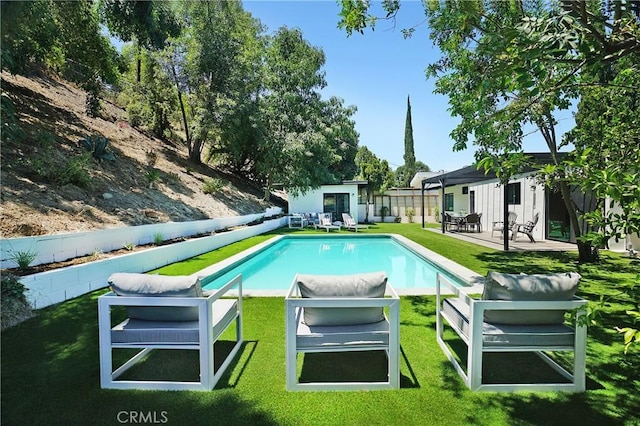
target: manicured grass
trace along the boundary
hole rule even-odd
[[[575,253],[501,253],[421,229],[417,224],[381,224],[367,231],[400,233],[482,274],[489,270],[535,272],[578,270],[583,276],[579,295],[596,302],[603,293],[609,298],[596,325],[590,327],[587,358],[588,391],[580,394],[546,392],[505,394],[468,392],[435,341],[435,297],[403,297],[401,310],[402,388],[396,391],[354,392],[289,392],[285,391],[284,362],[284,304],[282,298],[246,298],[244,305],[246,342],[237,360],[213,392],[180,392],[100,390],[99,383],[97,316],[97,298],[103,290],[39,311],[37,317],[2,333],[2,413],[2,424],[116,424],[130,413],[155,413],[157,421],[166,418],[169,424],[274,425],[286,424],[409,425],[555,425],[640,425],[640,357],[637,349],[624,356],[621,337],[613,328],[630,320],[623,312],[639,303],[638,291],[632,287],[640,268],[639,263],[615,254],[605,254],[599,265],[577,265]],[[267,238],[260,236],[201,256],[180,266],[182,273],[199,269]],[[189,374],[190,353],[172,353],[167,357],[150,358],[144,367],[149,370],[169,370],[176,374]],[[538,368],[527,359],[506,362],[500,357],[490,361],[495,370],[530,372]],[[452,346],[460,345],[451,337]],[[269,235],[291,231],[280,230]]]

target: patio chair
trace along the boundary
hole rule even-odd
[[[504,221],[496,221],[492,223],[492,232],[491,236],[493,237],[495,231],[500,231],[500,235],[503,235],[505,228],[509,233],[509,231],[513,232],[514,227],[516,223],[517,217],[517,213],[510,211],[507,217],[507,226],[505,227]]]
[[[398,389],[400,384],[399,361],[399,313],[400,303],[399,296],[387,282],[387,278],[384,272],[337,276],[298,274],[294,279],[285,299],[286,317],[286,390],[311,390]],[[351,351],[384,351],[387,358],[387,380],[374,382],[364,381],[355,381],[299,382],[297,371],[297,353],[348,352]],[[385,313],[384,308],[388,308],[388,317]]]
[[[288,227],[291,228],[302,228],[306,227],[308,223],[308,219],[302,214],[292,214],[288,219]]]
[[[444,213],[444,220],[445,230],[449,230],[450,231],[454,229],[451,228],[455,227],[456,229],[455,230],[458,231],[460,227],[460,223],[458,219],[453,217],[449,214],[448,213]]]
[[[194,390],[212,390],[242,345],[242,277],[238,275],[221,288],[209,294],[203,294],[199,278],[192,276],[167,276],[127,273],[111,274],[109,281],[112,291],[98,298],[100,366],[101,387],[116,389]],[[180,349],[197,350],[199,354],[199,381],[182,381],[127,379],[118,379],[123,373],[145,358],[154,350]],[[228,327],[235,322],[235,345],[215,371],[214,344]],[[116,349],[135,349],[137,353],[114,371],[113,356]],[[114,326],[112,322],[112,307],[126,306],[128,318]]]
[[[316,226],[316,229],[321,228],[325,229],[328,233],[331,229],[335,229],[340,230],[342,226],[332,224],[331,219],[331,214],[329,213],[318,214],[319,222]]]
[[[366,225],[362,225],[358,224],[355,220],[350,214],[346,213],[342,213],[343,222],[343,226],[348,230],[351,229],[357,232],[359,228],[360,229],[366,229],[369,227]]]
[[[472,229],[477,229],[477,232],[481,232],[481,214],[475,213],[467,214],[464,219],[460,222],[460,226],[464,227],[465,231]]]
[[[575,273],[544,275],[514,275],[489,272],[481,299],[474,299],[463,293],[460,288],[452,285],[444,275],[438,274],[436,292],[437,312],[436,321],[437,341],[469,389],[481,391],[515,391],[520,390],[543,391],[585,391],[586,330],[585,319],[587,301],[574,296],[581,276]],[[532,352],[536,354],[561,376],[561,380],[536,383],[486,383],[483,374],[483,355],[493,352],[497,353],[520,352]],[[443,338],[444,319],[467,346],[466,367],[463,368]],[[568,370],[546,353],[558,351],[573,352],[572,368]],[[441,288],[443,284],[458,297],[442,299]],[[564,317],[567,312],[576,319],[571,325],[564,323]]]
[[[515,241],[518,233],[521,233],[527,235],[529,239],[532,243],[535,243],[535,239],[533,237],[532,232],[536,225],[539,219],[539,213],[537,212],[534,216],[533,221],[528,221],[524,224],[519,224],[514,227],[514,231],[512,236],[512,240]]]

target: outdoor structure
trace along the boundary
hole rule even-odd
[[[367,181],[344,181],[340,184],[334,185],[323,185],[316,189],[309,190],[305,194],[289,195],[289,213],[295,214],[302,213],[331,213],[333,222],[342,220],[342,213],[348,213],[358,222],[363,222],[365,217],[374,222],[394,222],[398,216],[402,222],[410,221],[409,215],[417,222],[424,220],[435,221],[435,214],[439,206],[439,193],[437,189],[423,193],[420,186],[422,178],[438,175],[434,172],[418,172],[411,183],[412,187],[408,188],[392,188],[380,193],[374,194],[370,199],[368,215],[367,214],[366,189]]]
[[[532,167],[512,178],[505,187],[492,171],[487,173],[482,169],[478,170],[474,164],[454,171],[442,174],[422,180],[422,191],[440,190],[442,194],[442,213],[455,213],[461,215],[472,213],[482,214],[482,224],[485,229],[490,229],[491,223],[503,221],[511,212],[517,214],[517,224],[526,224],[538,215],[539,220],[531,231],[531,235],[534,240],[552,240],[575,243],[576,239],[569,221],[569,217],[560,192],[551,190],[536,182],[534,176],[537,171]],[[592,211],[596,201],[591,195],[574,188],[572,198],[581,211]],[[537,166],[551,163],[551,158],[549,153],[529,153]],[[624,250],[625,242],[617,243],[612,241],[610,247],[614,250]],[[502,234],[506,251],[512,232]],[[444,222],[441,230],[445,232]]]
[[[366,199],[366,181],[344,181],[340,184],[331,184],[323,185],[316,189],[312,189],[303,194],[293,195],[289,195],[289,213],[331,213],[333,222],[342,220],[342,213],[349,213],[356,221],[361,221],[365,217]]]

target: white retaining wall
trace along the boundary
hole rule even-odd
[[[149,249],[144,251],[134,252],[111,258],[67,267],[22,277],[19,279],[27,288],[26,296],[32,307],[38,309],[76,297],[107,286],[107,279],[113,272],[129,272],[142,273],[179,261],[205,253],[226,245],[287,225],[287,218],[283,217],[278,219],[268,220],[258,225],[241,228],[236,230]]]
[[[123,248],[124,244],[144,245],[154,242],[156,234],[162,235],[163,240],[168,240],[211,232],[236,226],[240,226],[261,218],[274,216],[281,213],[282,209],[278,207],[266,208],[264,213],[186,222],[173,222],[73,233],[11,238],[0,240],[0,268],[11,268],[16,266],[16,262],[10,258],[16,253],[36,252],[38,257],[29,266],[33,266],[41,264],[58,262],[98,252],[107,252]]]

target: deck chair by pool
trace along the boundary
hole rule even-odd
[[[384,272],[351,275],[308,275],[298,274],[294,279],[285,299],[286,319],[286,390],[311,390],[398,389],[400,380],[399,365],[399,313],[400,303],[399,296],[387,282],[387,278]],[[347,352],[349,351],[385,351],[387,362],[387,375],[386,380],[374,382],[364,381],[347,381],[307,382],[299,383],[297,369],[297,353]],[[388,317],[385,313],[384,308],[388,308]]]
[[[587,301],[574,296],[581,275],[574,273],[539,275],[514,275],[489,272],[486,279],[482,299],[474,299],[463,293],[460,288],[453,285],[442,275],[438,274],[436,292],[437,312],[436,321],[437,341],[469,389],[483,391],[515,391],[519,390],[542,391],[585,391],[586,328],[584,317]],[[531,352],[537,354],[559,376],[557,381],[550,379],[546,382],[524,383],[486,383],[483,374],[483,356],[491,352],[505,355],[510,352]],[[444,320],[467,346],[466,363],[464,369],[443,338]],[[548,354],[556,351],[573,352],[572,369],[567,369]],[[441,295],[441,285],[448,287],[457,297],[444,299]],[[573,326],[564,322],[565,312],[576,318]],[[507,376],[511,377],[511,371],[506,371]]]
[[[331,229],[335,229],[340,230],[342,226],[332,224],[331,219],[331,213],[324,213],[318,215],[319,222],[316,226],[316,230],[318,228],[326,229],[328,233]]]
[[[346,213],[342,213],[343,222],[343,226],[348,230],[351,229],[357,232],[358,229],[366,229],[369,227],[366,225],[362,225],[358,224],[355,220],[350,214]]]
[[[230,365],[242,344],[242,279],[240,274],[221,288],[207,295],[203,294],[199,279],[193,276],[181,276],[175,277],[145,274],[117,273],[110,276],[109,281],[112,291],[98,298],[98,310],[101,388],[119,389],[194,390],[212,390],[225,370]],[[182,381],[127,379],[118,379],[123,373],[148,356],[152,350],[186,349],[199,351],[199,381]],[[214,344],[226,329],[235,323],[235,344],[222,363],[214,362]],[[138,353],[113,371],[113,352],[120,349],[134,349]],[[112,307],[125,306],[128,318],[116,325],[112,325]]]
[[[536,213],[532,221],[528,221],[524,224],[520,224],[514,227],[514,231],[512,236],[512,240],[515,241],[518,233],[521,233],[527,235],[531,242],[535,243],[532,233],[539,219],[539,213]]]
[[[510,211],[507,218],[507,226],[505,227],[504,221],[496,221],[492,223],[492,232],[491,236],[493,237],[495,231],[499,231],[502,236],[506,228],[507,232],[513,232],[514,227],[516,223],[517,217],[517,213]]]

